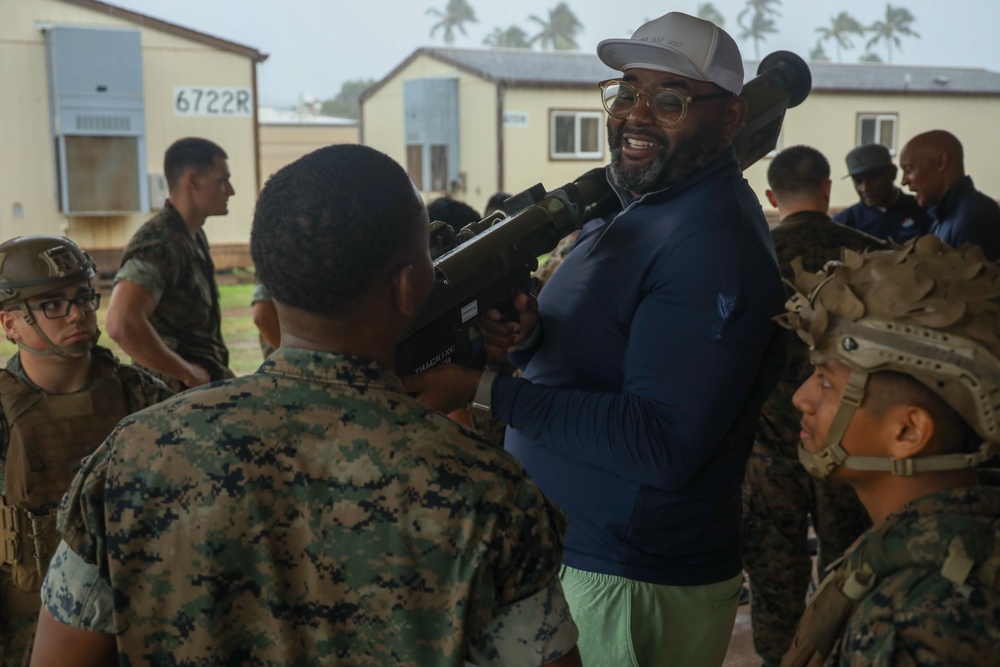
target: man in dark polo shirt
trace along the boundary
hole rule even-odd
[[[876,237],[902,243],[914,237],[927,233],[930,225],[929,217],[913,196],[904,193],[895,184],[897,168],[893,163],[888,149],[880,144],[867,144],[855,148],[848,153],[846,160],[849,174],[861,201],[832,216],[834,221]]]

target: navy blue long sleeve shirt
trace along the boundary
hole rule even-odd
[[[784,293],[766,221],[730,150],[680,183],[632,201],[619,214],[586,224],[575,246],[539,296],[541,343],[514,361],[524,363],[524,378],[498,377],[493,386],[493,412],[509,424],[505,446],[520,459],[536,482],[570,517],[563,562],[575,568],[660,584],[698,585],[720,581],[740,573],[740,487],[760,408],[782,369],[785,342],[772,318],[783,311]]]
[[[946,192],[939,203],[929,209],[933,222],[929,232],[937,236],[954,248],[959,248],[962,244],[967,242],[980,246],[987,260],[994,262],[1000,261],[1000,206],[997,201],[976,189],[970,176],[964,176]]]
[[[895,201],[885,208],[869,207],[860,202],[839,212],[832,217],[834,221],[881,239],[890,239],[901,244],[912,238],[928,233],[930,225],[930,218],[924,209],[919,205],[914,197],[900,191]]]

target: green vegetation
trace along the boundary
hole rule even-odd
[[[230,352],[230,366],[236,374],[241,375],[255,371],[262,361],[257,329],[253,323],[250,311],[250,301],[253,288],[253,284],[234,284],[232,285],[220,285],[220,305],[223,313],[222,332]],[[0,363],[5,364],[17,349],[15,345],[4,339],[0,343]],[[115,342],[105,334],[101,336],[100,344],[110,349],[123,361],[130,361]],[[101,309],[97,311],[99,327],[104,330],[108,294],[104,294]]]
[[[915,18],[907,8],[886,4],[884,16],[866,25],[843,10],[830,18],[828,25],[816,27],[819,38],[809,55],[811,60],[829,60],[822,44],[827,41],[835,42],[837,62],[841,60],[842,51],[855,48],[851,37],[863,38],[870,37],[864,45],[865,51],[857,58],[862,62],[882,62],[882,57],[870,50],[878,45],[885,46],[888,64],[892,62],[893,51],[901,48],[901,37],[920,37],[912,28]],[[532,15],[526,19],[538,31],[531,35],[515,23],[505,28],[496,26],[482,40],[484,45],[492,47],[565,50],[577,50],[576,37],[583,28],[568,2],[560,2],[546,11],[548,16]],[[735,18],[740,30],[733,34],[736,38],[753,44],[755,58],[760,58],[760,46],[770,36],[780,33],[777,21],[782,15],[779,10],[783,0],[745,0],[745,5]],[[446,44],[453,44],[458,33],[466,35],[466,26],[478,22],[472,0],[444,0],[444,8],[429,7],[425,13],[435,19],[428,35],[434,39],[439,33]],[[725,26],[724,16],[711,1],[697,4],[696,15],[720,26]],[[349,97],[345,91],[342,96]]]

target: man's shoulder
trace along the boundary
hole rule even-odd
[[[473,466],[508,470],[512,475],[521,472],[520,463],[511,455],[465,427],[399,391],[377,386],[353,388],[263,372],[257,372],[183,391],[132,418],[129,427],[161,431],[182,425],[194,428],[192,433],[222,429],[232,433],[241,430],[247,433],[259,432],[262,436],[278,428],[309,431],[318,423],[328,423],[338,428],[351,428],[363,432],[370,443],[406,442],[409,451],[421,451],[423,456],[437,460],[460,454],[457,460]],[[224,425],[216,418],[223,413],[226,419]]]
[[[885,246],[883,241],[851,227],[835,222],[827,215],[817,212],[808,212],[813,215],[791,216],[770,231],[781,262],[789,262],[796,257],[801,255],[822,253],[831,256],[826,259],[839,259],[841,247],[858,251],[881,248]]]
[[[165,208],[144,223],[134,232],[127,245],[125,251],[126,255],[136,250],[169,243],[183,233],[183,221],[173,209]]]
[[[974,189],[970,198],[973,202],[978,214],[989,220],[991,223],[1000,220],[1000,204],[996,199],[985,193],[979,190]]]
[[[135,365],[122,363],[110,350],[97,347],[94,351],[100,350],[99,357],[103,362],[112,366],[115,374],[122,387],[130,406],[132,412],[147,407],[175,394],[164,382],[145,369]]]

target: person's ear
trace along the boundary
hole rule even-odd
[[[949,157],[946,151],[940,150],[935,152],[933,159],[933,163],[936,171],[942,173],[948,170],[949,164]]]
[[[830,196],[832,187],[832,179],[827,179],[824,184],[822,190],[825,201],[829,204],[830,200]]]
[[[927,410],[913,405],[899,405],[888,408],[886,417],[891,420],[893,425],[891,440],[889,444],[889,453],[895,458],[910,458],[921,455],[927,448],[935,433],[935,426],[933,418]]]
[[[417,305],[415,302],[414,279],[414,268],[412,264],[407,264],[397,269],[393,276],[392,284],[393,288],[393,296],[396,307],[403,315],[409,318],[415,317],[417,313]]]
[[[16,327],[15,322],[16,317],[12,311],[4,310],[0,310],[0,324],[3,328],[4,333],[8,340],[13,341],[17,340],[20,336]]]
[[[745,98],[741,96],[737,96],[732,99],[728,100],[723,115],[723,132],[727,142],[731,142],[743,127],[745,121],[747,110],[747,103]]]
[[[189,191],[197,190],[198,186],[198,170],[194,168],[188,168],[183,172],[182,181]]]
[[[766,189],[765,194],[767,199],[774,208],[778,208],[778,204],[772,189]]]

